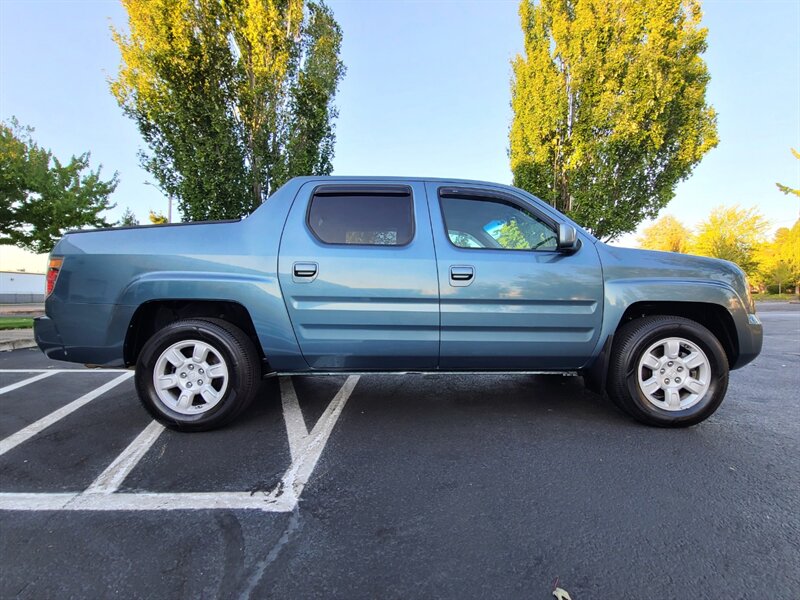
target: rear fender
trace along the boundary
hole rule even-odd
[[[222,273],[165,271],[144,274],[133,281],[123,290],[119,302],[123,306],[138,307],[146,302],[159,301],[189,301],[193,300],[234,302],[240,304],[248,311],[264,354],[275,370],[287,370],[307,367],[300,353],[299,347],[287,313],[276,277]]]

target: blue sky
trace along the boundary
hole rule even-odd
[[[333,0],[329,1],[344,32],[343,58],[348,70],[339,92],[335,175],[417,175],[474,178],[509,183],[508,149],[510,59],[522,48],[516,1],[434,1]],[[720,145],[708,154],[689,180],[679,185],[676,197],[662,214],[673,214],[691,226],[704,218],[714,205],[737,203],[747,207],[757,206],[775,227],[791,225],[798,214],[798,203],[777,191],[775,181],[800,186],[800,163],[791,156],[789,147],[800,148],[800,0],[708,0],[703,4],[710,48],[705,55],[712,77],[708,95],[719,114]],[[166,210],[166,201],[157,190],[144,184],[151,178],[139,167],[136,154],[141,142],[133,122],[124,117],[108,90],[107,78],[116,72],[119,56],[108,31],[110,23],[125,24],[125,12],[116,0],[0,0],[0,120],[15,115],[22,123],[35,127],[35,139],[61,157],[90,150],[95,164],[102,163],[106,174],[119,170],[121,182],[113,198],[119,206],[110,214],[115,219],[127,205],[143,220],[149,209]],[[623,242],[634,243],[630,235]]]

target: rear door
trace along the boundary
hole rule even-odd
[[[354,182],[343,183],[308,182],[300,190],[286,222],[279,252],[279,278],[286,305],[303,355],[311,368],[327,370],[435,369],[437,364],[439,344],[439,318],[437,269],[423,182]]]
[[[428,182],[427,189],[437,258],[441,300],[440,369],[577,369],[586,363],[598,340],[602,315],[603,281],[599,257],[590,237],[584,236],[578,250],[570,254],[561,253],[556,249],[558,221],[526,198],[497,188],[477,186],[460,187]]]

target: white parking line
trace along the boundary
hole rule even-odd
[[[164,426],[153,420],[106,469],[95,480],[84,493],[114,493],[122,483],[164,430]]]
[[[287,431],[291,458],[293,462],[299,458],[308,436],[308,432],[303,415],[299,406],[299,402],[291,378],[287,377],[280,380],[280,387],[283,413]]]
[[[4,394],[8,392],[12,391],[54,375],[56,373],[53,371],[47,371],[34,376],[6,386],[1,388],[0,389],[0,395]]]
[[[55,411],[0,441],[0,456],[4,454],[35,435],[73,412],[84,405],[133,376],[133,372],[127,372],[112,380]]]
[[[105,511],[110,510],[173,510],[246,509],[270,512],[290,512],[294,510],[345,405],[359,380],[360,376],[349,376],[332,400],[310,433],[307,430],[293,385],[289,379],[281,383],[282,408],[289,441],[292,462],[279,484],[270,492],[199,492],[186,493],[116,492],[122,483],[164,430],[160,424],[153,422],[105,469],[85,491],[78,493],[0,493],[0,510],[46,511],[71,510]],[[0,442],[0,455],[114,386],[130,377],[133,373],[126,373],[37,422]],[[33,430],[31,428],[49,419],[48,423]],[[67,412],[53,418],[58,413],[69,408]],[[2,445],[13,443],[7,449]]]
[[[351,375],[347,379],[328,406],[311,432],[306,437],[299,455],[293,459],[290,467],[284,476],[279,487],[284,494],[291,494],[295,504],[298,502],[304,488],[320,457],[330,435],[346,403],[361,376]]]
[[[130,369],[106,368],[73,368],[71,369],[0,369],[0,374],[7,373],[51,373],[55,374],[66,373],[117,373],[130,372]]]
[[[229,509],[243,509],[260,510],[268,512],[292,512],[296,504],[287,496],[274,497],[272,494],[244,492],[170,493],[151,493],[147,492],[125,493],[82,493],[0,493],[0,510],[31,511],[87,510],[94,511],[126,510],[131,511]]]

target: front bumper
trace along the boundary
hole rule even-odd
[[[731,365],[731,369],[738,369],[753,361],[760,354],[763,343],[763,326],[756,314],[751,313],[747,315],[747,323],[738,326],[739,350],[739,354],[737,359],[733,365]]]

